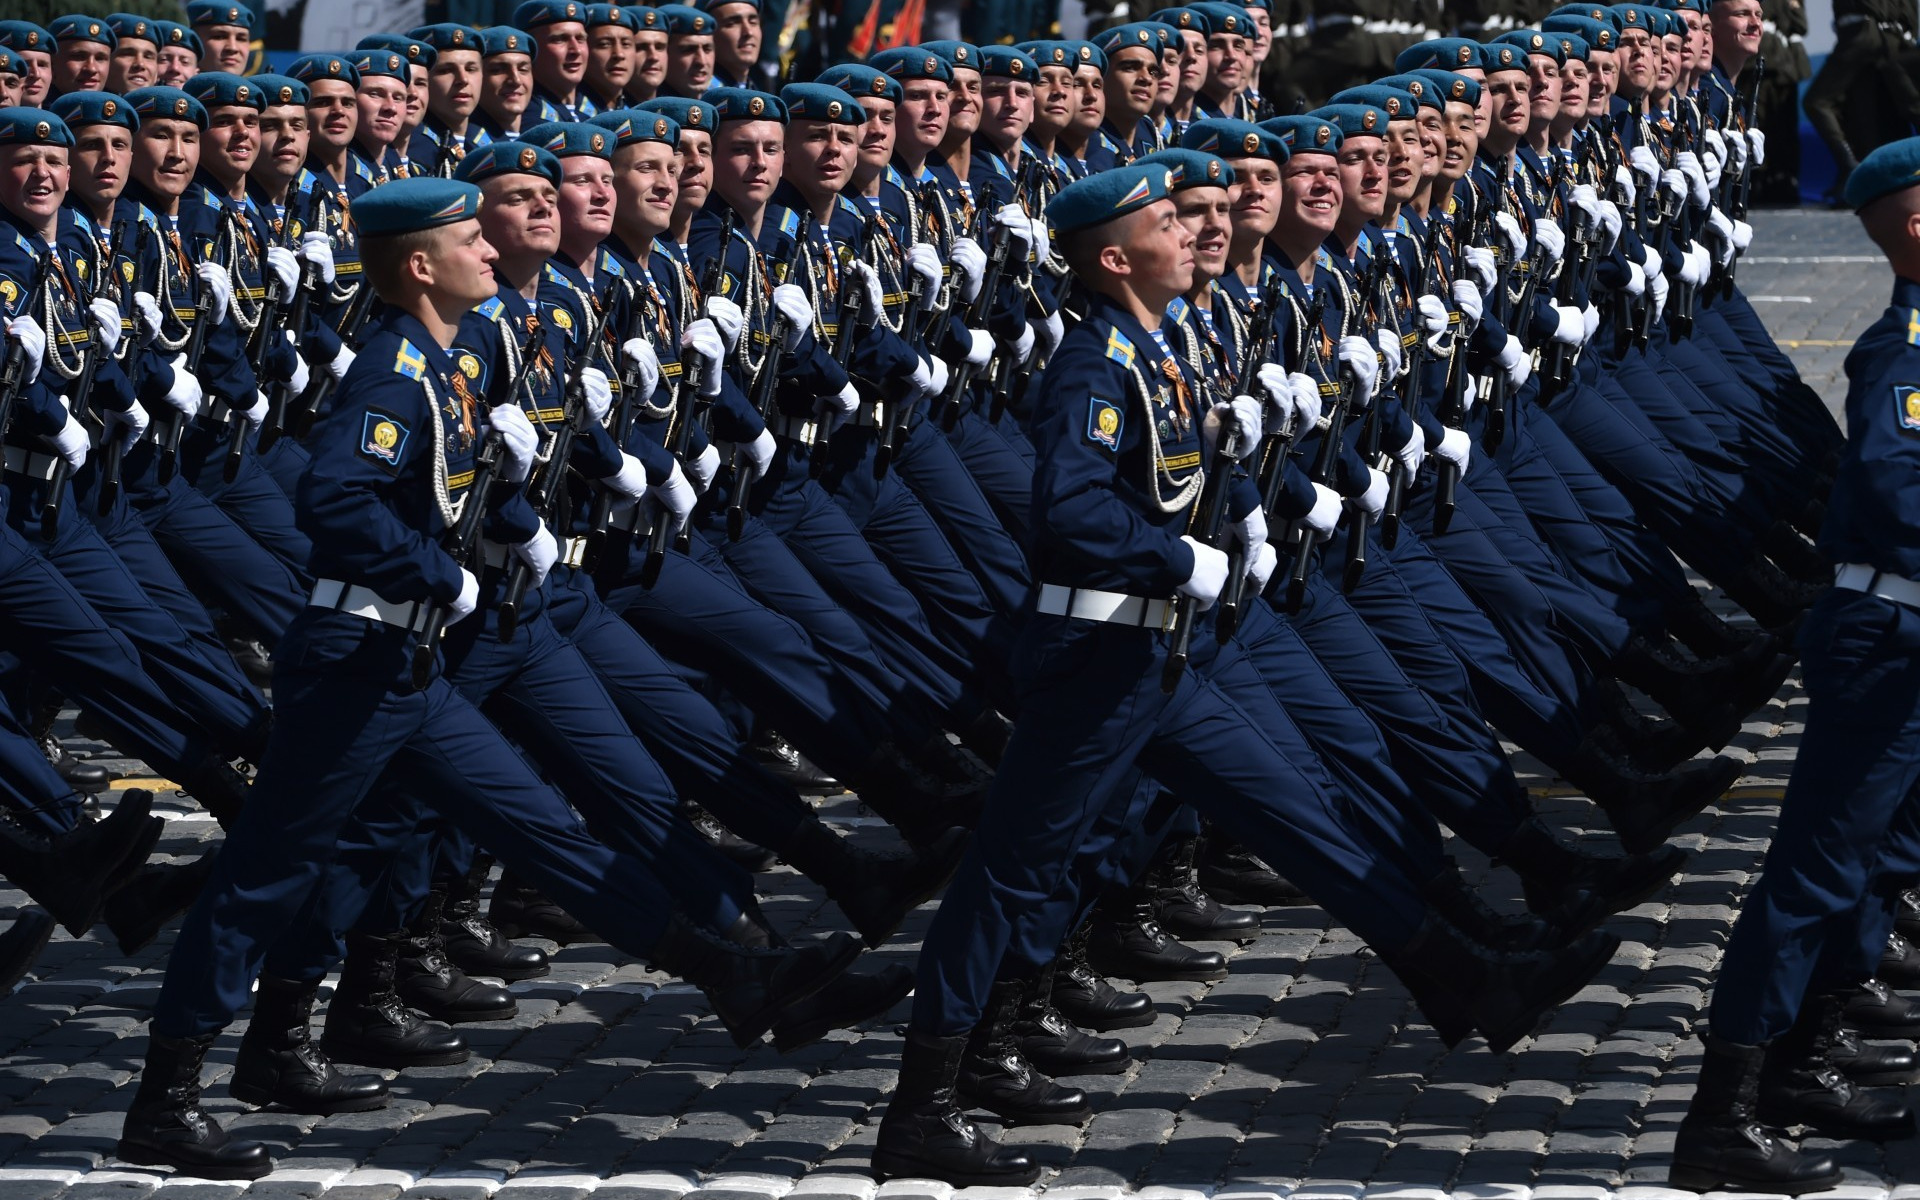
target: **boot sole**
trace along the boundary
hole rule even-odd
[[[1097,961],[1089,961],[1094,970],[1111,978],[1125,979],[1140,984],[1156,982],[1185,982],[1204,983],[1219,982],[1229,977],[1230,970],[1224,967],[1216,972],[1200,972],[1136,973],[1123,967],[1116,969],[1111,965],[1104,965]]]
[[[1075,1127],[1083,1126],[1091,1121],[1093,1114],[1090,1104],[1067,1113],[1045,1114],[995,1109],[963,1095],[959,1098],[967,1105],[985,1110],[1000,1118],[1008,1127],[1057,1125]]]
[[[332,1062],[390,1070],[403,1071],[411,1068],[454,1065],[466,1062],[471,1056],[471,1048],[431,1055],[403,1056],[359,1052],[352,1048],[329,1043],[322,1039],[321,1049]]]
[[[1037,1182],[1043,1172],[1037,1164],[1023,1171],[998,1173],[948,1172],[933,1171],[910,1157],[876,1149],[870,1164],[874,1172],[881,1180],[895,1178],[932,1179],[958,1187],[975,1186],[996,1186],[1025,1187]]]
[[[1908,1086],[1920,1081],[1920,1068],[1903,1071],[1868,1072],[1857,1074],[1848,1071],[1844,1068],[1839,1068],[1848,1081],[1859,1086],[1872,1087],[1901,1087]]]
[[[432,1020],[451,1025],[467,1023],[479,1023],[514,1019],[518,1014],[517,1003],[494,1009],[470,1011],[442,1011],[422,1005],[412,1000],[406,1000],[408,1007],[425,1015]]]
[[[1055,1079],[1085,1076],[1122,1075],[1134,1062],[1130,1055],[1114,1061],[1088,1064],[1057,1062],[1045,1062],[1028,1054],[1028,1059],[1039,1072]]]
[[[270,1088],[254,1086],[231,1080],[227,1091],[235,1099],[258,1108],[264,1108],[276,1105],[285,1110],[304,1114],[325,1116],[378,1110],[387,1107],[390,1097],[386,1092],[371,1096],[346,1099],[326,1104],[294,1103],[278,1098]]]
[[[1514,1044],[1531,1033],[1545,1015],[1583,988],[1612,957],[1620,945],[1620,938],[1609,933],[1597,943],[1593,950],[1573,962],[1564,965],[1538,993],[1535,1003],[1524,1013],[1494,1030],[1481,1029],[1493,1053],[1504,1053]]]
[[[270,1173],[274,1165],[269,1159],[258,1166],[238,1166],[226,1168],[180,1160],[159,1149],[123,1140],[116,1145],[115,1157],[133,1165],[170,1167],[182,1176],[214,1180],[256,1180]]]
[[[1829,1176],[1811,1180],[1795,1181],[1755,1178],[1742,1178],[1727,1173],[1685,1166],[1677,1163],[1670,1168],[1668,1184],[1675,1188],[1702,1193],[1716,1191],[1759,1193],[1794,1196],[1828,1190],[1840,1185],[1844,1177],[1838,1169]]]

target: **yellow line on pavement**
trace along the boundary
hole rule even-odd
[[[138,777],[128,777],[113,781],[109,786],[111,790],[143,789],[153,791],[183,790],[180,785],[164,778]]]
[[[1783,340],[1778,343],[1787,348],[1832,348],[1853,346],[1854,342],[1850,340],[1836,340],[1808,339],[1806,340]]]

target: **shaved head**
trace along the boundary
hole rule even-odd
[[[1909,278],[1920,278],[1920,187],[1910,187],[1873,200],[1859,211],[1858,216],[1866,232],[1886,254],[1896,273]]]

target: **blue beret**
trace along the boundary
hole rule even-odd
[[[410,66],[419,66],[430,71],[438,55],[435,47],[426,41],[403,35],[390,33],[374,33],[361,38],[356,50],[387,50],[401,55]]]
[[[134,90],[125,96],[127,103],[132,106],[143,122],[155,120],[178,120],[192,122],[203,130],[208,127],[209,119],[205,108],[200,101],[181,89],[162,86],[154,86]]]
[[[295,105],[306,106],[311,98],[309,89],[303,82],[284,75],[268,73],[251,77],[253,82],[262,90],[265,106]]]
[[[1651,30],[1658,36],[1678,36],[1684,33],[1684,24],[1676,13],[1670,13],[1660,9],[1649,7],[1648,12]]]
[[[669,36],[710,35],[714,32],[715,22],[711,15],[691,6],[682,4],[661,5],[657,10]]]
[[[1848,177],[1844,190],[1844,198],[1847,204],[1857,210],[1882,197],[1920,185],[1920,137],[1911,137],[1881,145],[1868,154]]]
[[[1100,225],[1144,208],[1169,196],[1172,182],[1172,169],[1164,165],[1146,166],[1136,163],[1099,172],[1068,184],[1046,206],[1045,215],[1058,233],[1065,234]]]
[[[132,131],[138,128],[138,116],[120,95],[95,91],[77,91],[61,95],[51,102],[50,110],[65,121],[70,130],[89,125],[106,124],[117,125]]]
[[[1107,71],[1108,62],[1106,50],[1090,41],[1069,41],[1062,43],[1074,50],[1074,65],[1076,69],[1089,66],[1103,74]]]
[[[1162,9],[1151,14],[1150,20],[1171,26],[1181,31],[1198,33],[1204,37],[1213,33],[1213,25],[1207,14],[1194,7],[1175,7]]]
[[[1037,39],[1017,44],[1017,48],[1027,53],[1039,67],[1056,66],[1071,70],[1075,63],[1075,52],[1072,43],[1058,40]]]
[[[912,47],[899,47],[882,51],[869,58],[869,65],[897,80],[934,80],[951,83],[952,79],[951,65],[945,58],[924,48]]]
[[[1038,63],[1028,54],[1009,46],[995,45],[982,48],[980,58],[981,72],[985,78],[1001,78],[1032,83],[1038,78]]]
[[[208,109],[231,106],[248,107],[260,112],[265,106],[264,92],[251,79],[225,72],[202,72],[188,79],[182,89],[199,101]]]
[[[674,120],[682,132],[691,131],[710,134],[719,124],[718,112],[711,103],[700,99],[673,97],[657,97],[636,106],[639,111],[662,114]]]
[[[1482,44],[1482,69],[1488,75],[1510,71],[1527,72],[1527,51],[1515,44],[1497,41]]]
[[[23,20],[0,20],[0,46],[19,51],[35,51],[51,54],[56,47],[53,35],[46,29],[32,22]]]
[[[1441,92],[1441,84],[1422,72],[1408,72],[1385,77],[1376,81],[1376,85],[1396,89],[1412,96],[1417,104],[1438,110],[1444,110],[1445,97]]]
[[[1420,42],[1400,53],[1395,60],[1395,69],[1402,72],[1426,68],[1453,70],[1480,68],[1485,65],[1480,43],[1468,38],[1441,38]]]
[[[644,5],[623,6],[623,10],[633,18],[635,32],[651,31],[666,32],[665,20],[656,8]]]
[[[495,177],[510,174],[542,175],[558,187],[563,175],[558,158],[542,147],[518,141],[504,140],[493,142],[469,152],[455,170],[455,179],[476,184]]]
[[[677,121],[661,112],[651,112],[633,108],[622,108],[603,111],[590,118],[589,122],[610,132],[614,137],[614,150],[631,145],[652,142],[677,147],[680,126]]]
[[[1271,15],[1272,9],[1272,0],[1250,0],[1242,5],[1249,13],[1257,10]]]
[[[854,97],[838,87],[817,83],[796,83],[782,88],[779,99],[786,109],[790,121],[813,121],[833,124],[862,125],[867,121],[867,114]],[[722,108],[722,119],[728,119],[728,112]]]
[[[965,68],[978,71],[980,67],[980,49],[972,43],[951,39],[922,42],[917,49],[935,54],[946,60],[949,67],[955,69]]]
[[[147,41],[159,46],[162,35],[158,21],[141,15],[121,12],[108,14],[106,21],[113,31],[117,40],[131,39]]]
[[[17,52],[8,48],[0,47],[0,74],[10,74],[24,76],[29,72],[25,59]]]
[[[863,64],[839,64],[822,71],[816,81],[821,84],[834,86],[859,99],[863,104],[874,99],[897,102],[903,98],[903,90],[898,81],[883,72]]]
[[[1171,191],[1176,192],[1197,187],[1227,188],[1235,182],[1234,168],[1218,155],[1195,150],[1171,148],[1144,155],[1136,161],[1137,165],[1159,165],[1167,167],[1173,171]]]
[[[504,54],[520,54],[532,59],[538,58],[538,45],[529,33],[511,26],[497,25],[482,30],[483,58]]]
[[[1523,53],[1553,58],[1557,64],[1564,64],[1564,51],[1556,39],[1539,30],[1523,29],[1509,32],[1496,37],[1492,42],[1497,45],[1510,45],[1520,49]]]
[[[1640,4],[1624,3],[1609,6],[1609,10],[1622,34],[1635,29],[1652,32],[1653,10]]]
[[[523,29],[532,30],[545,25],[564,22],[584,22],[588,5],[580,0],[523,0],[513,11],[511,25]]]
[[[188,0],[185,6],[189,24],[193,26],[213,25],[220,26],[237,26],[252,30],[255,22],[255,14],[249,6],[230,2],[230,0]]]
[[[1211,23],[1213,34],[1251,35],[1253,31],[1252,18],[1245,8],[1237,4],[1227,3],[1216,0],[1196,0],[1189,7],[1205,15]]]
[[[417,27],[408,31],[406,37],[423,43],[433,48],[436,54],[452,51],[468,51],[479,53],[483,50],[484,37],[478,29],[454,22],[442,22]]]
[[[716,10],[728,4],[735,3],[744,3],[759,11],[762,6],[759,0],[696,0],[697,6],[710,14]]]
[[[360,75],[348,56],[336,54],[310,54],[298,58],[288,65],[285,74],[310,86],[317,82],[330,80],[347,83],[357,89]]]
[[[1611,52],[1615,47],[1616,36],[1612,26],[1608,23],[1582,16],[1570,15],[1553,15],[1540,22],[1542,29],[1549,32],[1574,34],[1582,39],[1590,52]]]
[[[714,107],[719,122],[768,120],[786,123],[788,116],[785,105],[779,97],[751,89],[724,87],[709,89],[703,97]]]
[[[1226,158],[1266,158],[1284,164],[1289,153],[1283,141],[1271,132],[1249,122],[1230,118],[1210,118],[1190,123],[1180,139],[1180,148],[1210,153]]]
[[[1591,52],[1591,48],[1588,42],[1578,34],[1564,31],[1550,31],[1547,36],[1560,42],[1563,50],[1562,63],[1576,60],[1586,63]]]
[[[479,188],[468,182],[423,177],[397,180],[374,187],[353,202],[353,221],[360,235],[370,237],[392,236],[422,231],[474,218],[480,210],[482,198]]]
[[[1170,51],[1180,51],[1184,45],[1183,31],[1175,26],[1152,20],[1139,22],[1155,34],[1160,52],[1164,54]]]
[[[1341,132],[1343,140],[1359,137],[1384,137],[1389,119],[1385,111],[1370,104],[1358,103],[1328,104],[1314,110],[1310,114],[1334,125]]]
[[[1329,103],[1335,105],[1369,105],[1383,111],[1389,120],[1413,119],[1419,104],[1418,98],[1405,88],[1376,83],[1346,89],[1330,97]]]
[[[1464,103],[1471,107],[1478,107],[1483,89],[1479,81],[1453,72],[1436,69],[1421,69],[1412,74],[1430,81],[1443,101]]]
[[[1261,128],[1281,138],[1292,158],[1311,153],[1337,155],[1345,138],[1337,125],[1316,115],[1301,114],[1277,117],[1260,123]]]
[[[45,109],[30,107],[0,108],[0,145],[71,147],[75,144],[72,131],[61,117]]]
[[[51,22],[48,27],[56,42],[61,44],[78,41],[92,41],[112,48],[117,45],[117,36],[110,22],[98,17],[74,14],[62,16]]]
[[[162,48],[179,47],[187,49],[197,58],[204,56],[204,44],[198,33],[188,26],[177,22],[161,20],[155,20],[155,28],[161,39],[157,45]]]
[[[353,51],[348,58],[357,72],[361,83],[375,77],[391,77],[405,84],[411,84],[410,68],[405,58],[397,52],[381,49],[369,49]]]
[[[638,10],[622,5],[606,3],[588,4],[584,23],[589,29],[607,26],[620,26],[636,33],[642,26]]]
[[[1144,22],[1134,22],[1113,27],[1097,35],[1093,41],[1110,59],[1122,50],[1132,48],[1144,48],[1159,54],[1159,40],[1155,30]]]
[[[520,144],[542,147],[558,158],[581,156],[591,156],[610,161],[615,145],[615,139],[612,133],[604,127],[588,123],[552,120],[522,131],[518,139]]]
[[[1617,37],[1619,29],[1619,17],[1612,7],[1606,4],[1594,3],[1590,2],[1561,5],[1549,14],[1549,19],[1569,17],[1575,17],[1598,22],[1613,30]]]

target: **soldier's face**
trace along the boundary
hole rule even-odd
[[[107,90],[123,94],[134,89],[154,85],[158,79],[159,53],[156,44],[148,40],[136,38],[120,38],[113,53],[108,74]]]
[[[1655,53],[1651,38],[1644,29],[1635,28],[1623,32],[1617,42],[1616,57],[1617,65],[1616,90],[1630,100],[1642,98],[1653,85]]]
[[[20,219],[34,226],[42,226],[55,219],[68,191],[70,180],[69,151],[64,147],[38,146],[7,146],[0,153],[0,204]]]
[[[848,184],[857,159],[861,131],[859,127],[840,123],[797,120],[788,126],[785,132],[784,176],[817,204],[824,198],[836,194]]]
[[[903,147],[919,155],[924,155],[936,149],[944,139],[948,123],[948,84],[938,80],[911,80],[903,83],[903,98],[898,107],[897,141]]]
[[[1389,154],[1385,140],[1380,136],[1347,137],[1337,157],[1343,203],[1350,213],[1367,220],[1378,218],[1384,212]]]
[[[92,209],[108,206],[120,196],[129,178],[132,158],[133,135],[129,130],[112,124],[95,124],[80,127],[76,132],[76,145],[72,153],[71,188]]]
[[[198,71],[198,60],[189,48],[182,46],[169,46],[158,51],[158,83],[165,86],[179,87]]]
[[[1193,253],[1196,283],[1220,277],[1225,272],[1233,225],[1227,189],[1223,188],[1197,187],[1182,190],[1174,196],[1177,218],[1193,238]]]
[[[536,35],[539,51],[534,61],[534,72],[536,80],[557,94],[570,94],[585,75],[588,56],[586,28],[579,21],[557,21],[540,27]]]
[[[860,180],[870,180],[887,166],[892,157],[896,136],[896,107],[894,101],[869,96],[860,100],[870,117],[862,129],[858,155]]]
[[[52,77],[52,57],[45,51],[23,50],[18,52],[27,65],[28,70],[21,94],[20,103],[27,106],[43,107],[50,92]]]
[[[354,88],[344,81],[327,80],[310,83],[310,98],[307,107],[307,116],[312,138],[328,151],[336,153],[352,143],[359,121],[359,103]]]
[[[10,72],[0,72],[0,106],[10,107],[20,105],[25,82],[24,77]]]
[[[785,140],[783,127],[775,121],[735,121],[723,126],[716,136],[713,164],[713,188],[731,206],[744,213],[757,211],[766,204],[784,172]]]
[[[1474,131],[1477,139],[1484,137],[1491,125],[1493,106],[1490,94],[1485,86],[1485,72],[1478,68],[1457,70],[1457,73],[1482,84],[1479,100],[1475,108]]]
[[[1082,137],[1089,135],[1103,122],[1106,109],[1105,76],[1091,66],[1075,69],[1076,94],[1077,100],[1072,126]]]
[[[1528,75],[1513,71],[1504,71],[1492,75],[1488,81],[1484,93],[1491,101],[1493,124],[1511,139],[1524,134],[1529,126],[1531,109],[1531,81]]]
[[[619,96],[630,80],[633,68],[633,32],[622,25],[609,24],[594,27],[589,33],[588,59],[584,78],[590,89],[599,96]]]
[[[648,30],[635,34],[631,85],[651,96],[658,90],[666,75],[668,60],[668,40],[664,31]]]
[[[150,118],[142,121],[133,143],[133,177],[145,187],[163,197],[176,198],[184,194],[199,165],[201,131],[193,122],[184,120],[166,120]]]
[[[562,227],[567,239],[597,243],[612,231],[615,208],[614,169],[610,162],[591,155],[572,155],[561,160],[563,170],[562,181],[557,192]]]
[[[1035,91],[1033,130],[1036,135],[1044,140],[1054,138],[1072,122],[1077,99],[1078,88],[1072,71],[1064,66],[1043,66],[1040,71],[1039,84]]]
[[[1182,33],[1182,49],[1178,59],[1178,77],[1175,98],[1181,100],[1197,95],[1204,87],[1207,79],[1209,66],[1208,49],[1205,37],[1197,32],[1187,31]]]
[[[1195,269],[1194,236],[1178,218],[1175,206],[1171,200],[1162,200],[1117,222],[1119,244],[1130,282],[1138,295],[1153,307],[1161,307],[1191,290]]]
[[[1185,52],[1183,47],[1171,46],[1162,51],[1160,58],[1161,73],[1157,81],[1155,92],[1155,111],[1162,111],[1174,101],[1179,89],[1182,62]]]
[[[1477,129],[1479,121],[1477,108],[1460,101],[1448,101],[1443,121],[1445,146],[1437,177],[1440,183],[1450,184],[1464,175],[1476,156],[1479,140]]]
[[[725,69],[732,78],[747,79],[749,70],[758,59],[763,39],[761,17],[757,8],[747,3],[721,5],[713,11],[716,23],[714,43],[717,64]]]
[[[1264,64],[1269,57],[1272,45],[1272,27],[1270,14],[1264,9],[1251,6],[1248,10],[1252,23],[1252,35],[1249,39],[1249,55],[1252,63],[1256,68]]]
[[[1418,188],[1425,170],[1425,154],[1418,125],[1410,120],[1400,120],[1389,124],[1386,142],[1387,155],[1386,182],[1386,197],[1393,204],[1402,204],[1411,199]]]
[[[710,135],[704,132],[694,132],[682,129],[677,154],[678,171],[677,175],[678,191],[675,209],[676,218],[690,214],[704,205],[712,187],[713,173],[713,155]]]
[[[1537,54],[1528,56],[1529,97],[1528,112],[1530,124],[1549,125],[1559,115],[1561,90],[1560,68],[1553,58]]]
[[[1751,57],[1758,53],[1763,35],[1762,9],[1758,0],[1723,0],[1711,6],[1710,34],[1715,54],[1726,59]]]
[[[277,105],[264,110],[259,119],[260,147],[251,172],[254,177],[266,181],[289,181],[298,177],[307,155],[310,138],[307,110],[300,105]]]
[[[712,80],[715,57],[714,40],[710,35],[696,35],[689,34],[670,37],[665,80],[677,91],[683,94],[698,96]]]
[[[231,186],[246,175],[256,159],[259,147],[259,112],[249,107],[223,106],[209,111],[209,129],[202,145],[202,161],[207,170],[224,184]]]
[[[616,152],[613,164],[613,187],[617,212],[624,222],[630,222],[642,236],[650,238],[663,233],[671,224],[679,189],[677,180],[678,158],[675,149],[658,142],[642,142],[625,147]]]
[[[1587,116],[1590,121],[1605,115],[1617,86],[1618,74],[1618,64],[1616,56],[1611,52],[1596,52],[1590,54],[1588,62]]]
[[[408,100],[408,87],[399,80],[384,76],[371,76],[362,79],[357,98],[359,113],[357,135],[362,142],[381,149],[391,144],[399,135]]]
[[[429,76],[426,68],[416,65],[409,68],[409,81],[399,138],[404,139],[423,122],[429,95]]]
[[[60,92],[84,90],[101,90],[107,81],[112,52],[104,44],[88,41],[70,41],[61,45],[52,63],[53,79]]]
[[[1234,232],[1245,241],[1259,242],[1272,231],[1278,218],[1282,195],[1281,167],[1271,160],[1262,158],[1243,158],[1229,161],[1235,172],[1235,180],[1228,190],[1228,202]]]
[[[482,71],[480,55],[475,51],[454,50],[441,52],[428,76],[427,108],[436,118],[446,124],[456,126],[467,120],[478,105],[481,85]]]
[[[200,65],[202,71],[222,71],[238,74],[243,72],[251,51],[250,30],[244,27],[231,25],[208,25],[194,28],[202,40],[204,51]]]
[[[1105,78],[1105,97],[1107,111],[1115,118],[1112,124],[1123,132],[1130,133],[1133,124],[1151,110],[1162,67],[1158,55],[1146,47],[1130,46],[1119,51],[1110,58]]]
[[[558,250],[561,234],[557,190],[550,180],[542,176],[512,174],[491,178],[482,185],[484,196],[479,222],[484,238],[501,257],[517,262],[542,262]]]
[[[1324,154],[1307,154],[1290,159],[1281,169],[1282,191],[1276,230],[1307,231],[1322,237],[1331,232],[1339,219],[1342,201],[1342,171],[1335,159]]]
[[[1569,59],[1561,74],[1561,94],[1559,120],[1568,123],[1584,120],[1588,105],[1589,74],[1587,64],[1576,59]]]
[[[1209,90],[1216,94],[1226,94],[1238,91],[1246,82],[1246,71],[1249,60],[1245,36],[1237,34],[1215,34],[1208,39]]]
[[[1442,111],[1423,105],[1417,111],[1416,124],[1422,152],[1421,178],[1430,179],[1437,174],[1445,152],[1445,119]]]
[[[947,134],[951,138],[970,137],[978,130],[981,118],[982,94],[982,80],[978,72],[965,68],[954,70],[954,79],[948,90]]]
[[[999,147],[1011,147],[1023,137],[1033,122],[1034,94],[1032,84],[1026,81],[995,78],[983,88],[983,104],[982,129]]]
[[[1681,71],[1685,43],[1683,37],[1669,36],[1660,40],[1656,56],[1654,89],[1662,93],[1671,90]]]
[[[510,123],[522,115],[530,103],[532,92],[532,63],[526,56],[518,54],[500,54],[483,59],[481,103],[492,113]]]
[[[479,220],[467,220],[444,227],[425,254],[433,290],[455,306],[470,307],[493,297],[498,292],[492,265],[501,257],[485,234]]]

